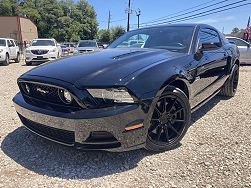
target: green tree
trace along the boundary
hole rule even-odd
[[[111,29],[111,35],[112,37],[111,36],[112,41],[113,41],[122,35],[126,32],[124,28],[122,26],[118,26]]]
[[[111,34],[110,30],[106,29],[101,29],[98,33],[98,41],[105,44],[109,44],[111,40]]]
[[[18,0],[0,0],[0,15],[3,16],[16,16],[20,14],[20,6],[19,8],[20,2],[19,4]]]
[[[80,39],[93,39],[97,37],[98,25],[96,17],[96,13],[93,7],[85,0],[80,0],[76,1],[70,0],[0,0],[0,16],[12,16],[21,15],[30,19],[37,25],[38,29],[38,34],[40,38],[48,38],[52,37],[59,41],[76,41]]]
[[[240,29],[236,27],[234,28],[233,29],[231,33],[232,34],[236,34],[240,32]]]

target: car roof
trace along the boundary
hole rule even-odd
[[[198,23],[185,23],[183,24],[166,24],[154,26],[148,26],[147,28],[147,26],[143,28],[137,29],[138,30],[144,29],[155,28],[170,27],[195,27],[193,28],[200,27],[207,27],[217,29],[212,26],[206,24]]]
[[[53,38],[35,38],[37,39],[32,39],[35,40],[56,40]]]
[[[15,39],[7,38],[0,38],[2,40],[13,40]]]

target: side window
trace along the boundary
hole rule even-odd
[[[10,40],[11,43],[14,48],[15,44],[13,40]]]
[[[9,41],[11,40],[7,40],[8,47],[11,47],[12,45],[13,44]]]
[[[234,39],[234,43],[235,42],[237,46],[241,46],[246,47],[248,46],[247,43],[246,43],[243,41],[238,39]]]
[[[204,28],[200,30],[199,35],[199,46],[200,46],[204,43],[214,44],[218,46],[219,47],[221,47],[221,41],[218,34],[215,30],[207,28]]]

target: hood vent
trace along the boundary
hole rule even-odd
[[[128,57],[135,55],[137,55],[142,54],[147,52],[143,51],[132,51],[132,52],[120,55],[112,57],[112,59],[117,59],[115,60]]]

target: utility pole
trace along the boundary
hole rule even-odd
[[[111,17],[111,13],[109,9],[108,22],[108,31],[110,29]]]
[[[130,21],[131,7],[131,0],[129,0],[128,5],[128,14],[127,27],[127,33],[130,29]]]
[[[138,18],[138,29],[140,25],[140,20],[141,10],[139,8],[136,12],[136,14]]]

